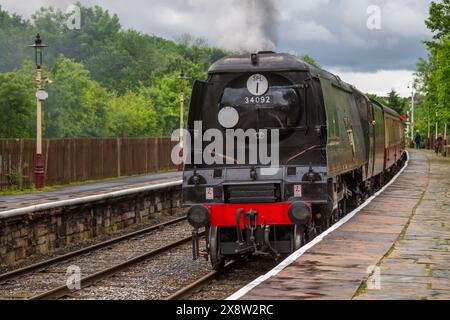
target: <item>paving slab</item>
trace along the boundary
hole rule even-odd
[[[395,243],[391,251],[378,262],[380,270],[380,288],[376,290],[363,290],[353,297],[357,299],[408,299],[421,300],[450,299],[450,207],[450,160],[439,157],[431,153],[426,153],[429,163],[429,182],[427,190],[422,199],[415,209],[408,225],[404,232]]]
[[[4,196],[0,196],[0,213],[10,210],[40,204],[68,199],[78,198],[91,195],[107,193],[120,190],[135,188],[166,182],[170,182],[183,179],[181,172],[165,172],[163,173],[155,173],[151,174],[113,179],[104,180],[97,182],[61,187],[54,191]]]
[[[345,224],[308,250],[295,261],[276,274],[269,277],[242,296],[241,300],[302,299],[337,299],[341,300],[362,299],[439,299],[448,297],[447,285],[449,284],[450,257],[448,246],[450,214],[447,210],[450,206],[450,162],[436,157],[430,152],[416,151],[412,150],[409,165],[405,170],[387,189]],[[371,270],[380,271],[380,276],[373,274]],[[375,287],[380,290],[368,290]]]

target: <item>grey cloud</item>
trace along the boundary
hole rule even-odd
[[[280,6],[284,8],[289,4],[289,14],[281,13],[284,18],[280,32],[279,50],[294,50],[298,52],[309,54],[318,60],[323,66],[360,71],[373,71],[383,69],[403,69],[414,70],[418,58],[427,54],[422,42],[431,36],[424,23],[428,13],[428,8],[431,1],[425,0],[401,0],[397,1],[389,0],[364,0],[352,1],[348,0],[316,1],[314,6],[305,13],[301,1],[282,0]],[[369,5],[378,5],[381,10],[381,30],[369,30],[366,25],[368,16],[367,9]],[[316,26],[316,39],[313,34],[298,41],[294,41],[296,32],[301,34],[309,29],[313,22]],[[289,29],[291,25],[296,25],[296,30]],[[324,29],[328,32],[318,32]]]
[[[285,0],[174,0],[170,1],[156,0],[136,0],[118,1],[96,0],[81,0],[84,5],[98,4],[118,14],[124,27],[131,27],[141,31],[174,39],[187,32],[197,37],[203,37],[211,44],[237,50],[247,49],[254,50],[271,49],[275,47],[279,51],[296,52],[313,56],[323,66],[356,71],[373,71],[383,69],[400,69],[413,70],[418,58],[427,54],[421,41],[430,36],[424,24],[431,0]],[[6,8],[27,15],[41,6],[53,5],[64,10],[70,1],[64,0],[36,0],[24,6],[19,0],[0,0]],[[366,25],[368,16],[366,10],[369,5],[378,5],[381,9],[382,29],[370,31]]]

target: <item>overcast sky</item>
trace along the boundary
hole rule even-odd
[[[143,32],[174,39],[186,32],[196,37],[205,38],[210,44],[232,49],[267,49],[273,47],[278,51],[308,54],[315,58],[323,67],[337,74],[344,80],[364,91],[385,95],[392,87],[407,97],[409,93],[407,87],[419,57],[425,57],[427,53],[421,41],[432,37],[424,23],[428,14],[429,0],[251,0],[81,0],[84,5],[98,4],[114,13],[117,13],[124,28],[133,28]],[[8,11],[18,13],[28,18],[40,7],[51,5],[63,10],[76,1],[58,0],[36,0],[30,1],[0,0],[1,6]],[[367,24],[368,20],[376,29],[369,29]],[[378,7],[380,15],[377,20]],[[380,21],[379,29],[376,21]]]

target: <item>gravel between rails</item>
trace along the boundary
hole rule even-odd
[[[191,228],[187,222],[181,222],[174,225],[170,226],[115,244],[51,266],[43,270],[24,275],[23,276],[0,283],[0,298],[5,299],[24,299],[34,295],[42,293],[65,284],[68,277],[66,273],[69,266],[77,266],[81,268],[82,277],[100,271],[129,259],[165,245],[169,243],[189,236],[191,232]]]
[[[23,260],[9,264],[0,264],[0,274],[2,274],[22,268],[53,258],[87,247],[121,236],[140,230],[181,217],[180,215],[165,215],[156,219],[152,219],[145,223],[141,223],[124,228],[108,234],[98,236],[92,239],[87,240],[70,244],[64,247],[45,254],[35,254]]]
[[[185,244],[177,248],[115,274],[79,291],[74,292],[65,299],[86,300],[160,300],[168,297],[179,290],[211,272],[210,263],[203,258],[193,262],[191,244]],[[226,298],[236,291],[256,278],[272,269],[277,263],[270,258],[251,257],[239,262],[229,270],[220,275],[187,299],[194,300],[220,300]]]
[[[193,261],[191,244],[187,243],[169,251],[161,254],[154,258],[131,267],[115,274],[79,291],[74,292],[66,299],[72,299],[81,300],[85,299],[92,300],[158,300],[163,299],[198,278],[211,271],[211,267],[208,261],[201,259]]]
[[[250,257],[238,262],[225,272],[219,275],[208,283],[186,298],[186,300],[223,300],[230,296],[237,291],[255,279],[273,269],[278,263],[273,258]]]

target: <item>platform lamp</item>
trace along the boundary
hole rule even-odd
[[[415,105],[414,107],[415,102],[416,88],[416,83],[413,81],[411,81],[408,86],[408,89],[411,89],[411,121],[410,119],[411,132],[410,147],[413,148],[415,147],[415,135],[414,129],[415,122],[414,124],[415,118],[414,119],[415,113]]]
[[[44,188],[44,180],[45,176],[44,167],[44,160],[42,152],[42,101],[47,99],[48,95],[46,91],[42,90],[42,71],[41,69],[44,49],[49,46],[42,43],[42,40],[39,34],[37,34],[35,40],[34,44],[29,46],[34,48],[35,50],[36,78],[35,77],[36,90],[37,112],[36,150],[35,163],[35,185],[38,190]]]
[[[179,136],[180,141],[179,146],[180,144],[180,149],[179,156],[181,161],[179,166],[178,169],[179,171],[183,171],[184,163],[183,159],[184,155],[184,102],[184,81],[187,80],[184,70],[182,69],[180,73],[179,79],[180,83],[180,94],[179,98],[180,102],[180,138]]]

